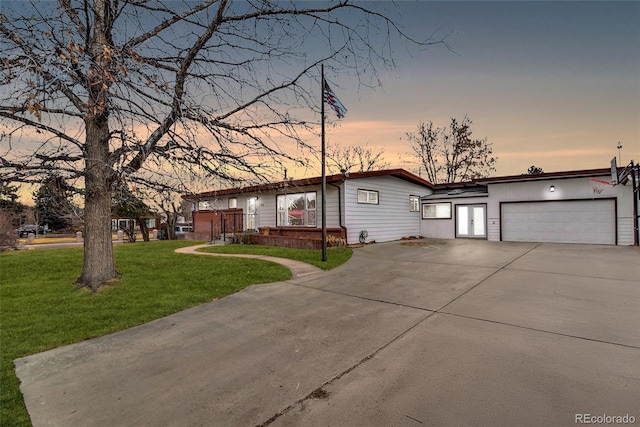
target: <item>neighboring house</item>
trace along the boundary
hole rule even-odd
[[[122,229],[129,229],[133,224],[133,228],[137,228],[140,224],[137,224],[137,220],[133,218],[129,218],[114,216],[112,216],[111,223],[111,228],[113,232]],[[154,229],[160,227],[161,221],[159,216],[145,216],[144,219],[148,229]]]
[[[420,234],[420,196],[430,193],[433,185],[421,178],[402,169],[360,172],[327,176],[326,207],[328,228],[332,234],[345,238],[348,243],[358,243],[361,232],[366,231],[366,241],[392,241],[407,236],[416,236]],[[240,230],[255,230],[269,228],[271,233],[320,238],[321,216],[321,177],[289,180],[276,183],[203,193],[183,197],[194,202],[196,209],[193,214],[194,234],[196,238],[207,238],[212,234],[218,236],[223,232],[222,227],[229,233]]]
[[[345,238],[348,244],[357,243],[362,235],[366,235],[366,241],[386,242],[410,236],[451,239],[458,238],[476,238],[494,241],[518,241],[634,245],[634,215],[633,190],[631,185],[602,186],[600,194],[594,191],[590,178],[611,180],[611,169],[600,169],[487,178],[472,182],[435,185],[402,169],[332,175],[327,177],[327,224],[329,235]],[[320,238],[321,214],[321,177],[316,177],[241,188],[220,190],[182,197],[192,201],[196,207],[193,214],[194,238],[201,239],[239,231],[260,230],[265,234]]]

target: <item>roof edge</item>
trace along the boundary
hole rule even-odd
[[[499,183],[522,182],[554,179],[583,178],[611,175],[611,168],[605,168],[542,173],[538,174],[526,174],[481,178],[472,181],[436,184],[430,182],[401,168],[329,175],[325,178],[327,183],[332,183],[355,179],[359,179],[380,176],[390,176],[432,189],[461,188],[467,188]],[[312,178],[292,179],[271,183],[217,190],[194,194],[182,195],[183,199],[194,199],[216,196],[259,192],[263,191],[302,187],[321,184],[322,177],[310,177]],[[619,173],[625,167],[618,167]]]
[[[182,199],[204,198],[206,197],[248,193],[253,193],[263,191],[302,187],[307,186],[322,184],[322,176],[309,178],[293,179],[271,183],[217,190],[193,194],[183,195]],[[393,169],[359,172],[351,172],[344,174],[335,174],[326,176],[326,183],[332,183],[353,179],[359,179],[380,176],[390,176],[430,188],[435,188],[432,183],[403,169]]]
[[[537,174],[526,174],[496,177],[483,178],[473,181],[476,183],[483,184],[502,183],[526,181],[533,181],[554,179],[583,178],[593,177],[611,174],[611,168],[601,168],[599,169],[592,169],[572,171],[553,172]]]

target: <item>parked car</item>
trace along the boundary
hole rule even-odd
[[[27,224],[19,228],[19,236],[22,237],[26,237],[31,233],[35,235],[42,234],[44,230],[42,226],[33,225],[31,224]]]
[[[176,235],[184,234],[193,231],[193,227],[189,225],[177,225],[179,226],[175,226],[175,231]]]

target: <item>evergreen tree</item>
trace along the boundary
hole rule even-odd
[[[19,197],[17,193],[18,187],[14,185],[10,182],[5,180],[0,180],[0,251],[13,249],[17,243],[17,235],[14,231],[27,220],[28,207],[17,201]]]
[[[18,187],[5,180],[0,180],[0,212],[10,215],[13,227],[18,227],[26,218],[26,213],[27,207],[18,201],[19,196],[17,195]]]
[[[69,227],[73,210],[72,204],[68,197],[69,186],[65,182],[64,178],[56,174],[51,174],[46,177],[37,191],[33,193],[36,218],[39,225],[48,225],[51,230],[57,230]]]

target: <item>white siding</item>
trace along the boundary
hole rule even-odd
[[[486,216],[487,214],[487,236],[488,240],[499,240],[500,227],[498,218],[490,214],[489,203],[488,197],[463,197],[459,198],[439,199],[431,199],[422,201],[422,204],[433,203],[452,203],[451,215],[451,219],[421,219],[421,235],[432,238],[450,239],[455,238],[455,223],[456,205],[487,205]]]
[[[536,181],[488,184],[489,198],[461,198],[442,200],[452,202],[454,216],[456,204],[487,203],[487,224],[488,240],[497,241],[501,239],[500,232],[501,225],[500,208],[500,202],[525,202],[567,200],[588,200],[610,198],[616,198],[617,207],[617,239],[619,245],[633,245],[633,199],[631,185],[606,186],[603,192],[599,194],[594,194],[588,178],[566,178],[564,179],[551,179]],[[426,237],[455,239],[454,217],[450,220],[421,220],[421,234]],[[437,202],[439,200],[428,200],[421,203]],[[555,189],[554,193],[549,190],[552,184]],[[608,176],[600,177],[606,180]]]
[[[420,212],[410,212],[410,196],[423,196],[432,192],[428,188],[390,176],[375,176],[361,179],[350,179],[345,182],[345,225],[347,229],[347,242],[357,244],[361,230],[367,230],[368,234],[367,241],[375,241],[380,242],[397,240],[403,237],[420,235]],[[378,191],[379,195],[379,205],[358,203],[357,198],[358,189]]]
[[[257,205],[257,212],[256,227],[259,228],[267,226],[275,226],[276,216],[276,204],[275,193],[261,192],[252,196],[258,196]]]
[[[339,190],[335,187],[331,185],[327,185],[326,193],[327,213],[327,228],[337,228],[340,226],[339,199]],[[321,189],[322,188],[318,187],[318,204],[319,208],[318,213],[318,227],[322,226],[321,225]],[[340,183],[335,185],[341,185]]]
[[[617,203],[617,234],[618,245],[633,245],[633,231],[631,226],[633,207],[632,191],[630,183],[626,185],[606,186],[603,192],[599,194],[593,193],[591,184],[587,178],[570,178],[528,182],[493,184],[489,184],[489,192],[493,208],[499,210],[499,201],[506,201],[587,200],[609,198],[615,198]],[[551,184],[556,188],[554,192],[549,191]],[[601,179],[609,180],[610,176],[602,176]]]
[[[633,228],[633,220],[631,215],[627,217],[618,217],[618,237],[619,235],[618,245],[633,245],[634,241],[633,236],[634,231]],[[640,219],[639,224],[640,226]]]

